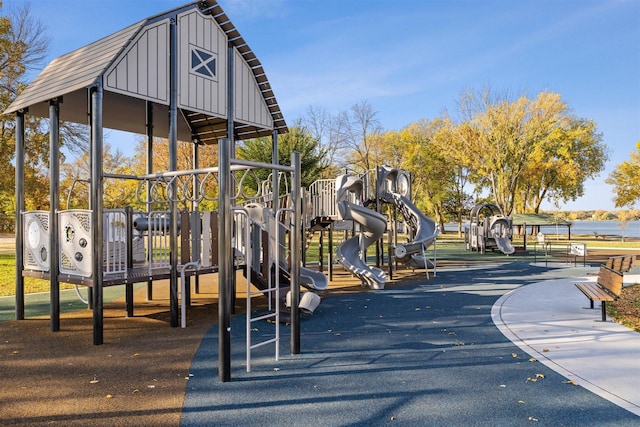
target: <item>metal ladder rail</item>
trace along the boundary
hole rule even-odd
[[[251,283],[253,256],[253,248],[246,246],[260,244],[260,233],[255,241],[251,236],[251,228],[252,222],[247,212],[240,208],[234,209],[235,217],[241,217],[244,221],[244,225],[243,229],[245,244],[246,280],[247,299],[246,318],[246,371],[251,372],[251,351],[268,344],[275,343],[275,360],[279,360],[279,351],[280,331],[279,322],[280,318],[279,305],[279,274],[278,267],[276,267],[276,274],[275,287],[271,286],[264,290],[256,291],[251,291]],[[252,325],[256,322],[270,319],[275,319],[275,334],[274,338],[252,344]],[[269,302],[269,313],[254,317],[252,317],[252,309],[251,305],[252,297],[265,294],[266,292]],[[271,306],[271,293],[275,293],[275,311]],[[267,282],[271,283],[271,278],[269,277]],[[262,260],[262,262],[269,262],[269,260]],[[259,226],[256,222],[253,226]]]

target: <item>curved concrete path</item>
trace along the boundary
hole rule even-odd
[[[547,366],[579,385],[635,414],[640,416],[640,334],[612,321],[601,322],[600,306],[596,303],[595,309],[589,309],[589,301],[573,284],[580,282],[593,282],[597,277],[587,276],[543,281],[518,288],[502,296],[492,308],[492,318],[502,333],[523,350],[532,355]],[[577,269],[574,274],[584,273],[584,269]]]

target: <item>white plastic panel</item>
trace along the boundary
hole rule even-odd
[[[93,247],[91,227],[91,210],[67,210],[58,212],[60,236],[60,273],[88,277],[92,276],[93,262]]]
[[[23,213],[23,229],[24,249],[23,254],[24,258],[23,265],[25,269],[39,271],[49,271],[50,267],[49,216],[49,211],[31,211]]]

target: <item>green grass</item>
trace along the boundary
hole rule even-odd
[[[0,296],[8,296],[15,295],[16,276],[15,269],[15,254],[0,254]],[[49,282],[50,281],[26,277],[24,280],[25,286],[25,293],[48,292],[50,288]],[[73,285],[61,284],[60,287],[62,289],[71,288]]]

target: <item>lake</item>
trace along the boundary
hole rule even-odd
[[[607,221],[585,220],[574,220],[572,223],[571,230],[572,234],[593,234],[596,232],[599,234],[618,235],[628,237],[640,237],[640,221],[628,221],[625,228],[621,228],[621,221]]]
[[[640,221],[628,221],[625,228],[620,227],[621,221],[575,220],[572,222],[571,231],[572,235],[576,235],[580,234],[587,235],[593,235],[594,233],[610,235],[616,235],[628,237],[636,237],[640,238]],[[457,224],[445,224],[445,231],[452,232],[457,231]],[[555,228],[551,226],[545,226],[542,231],[548,234],[555,234]],[[567,229],[563,226],[558,227],[558,234],[567,234]],[[468,222],[462,228],[468,227]]]

